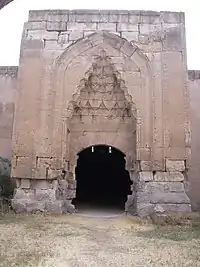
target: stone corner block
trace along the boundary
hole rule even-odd
[[[183,160],[176,160],[166,159],[166,163],[165,161],[166,166],[166,170],[169,171],[184,171],[185,169],[185,161]]]

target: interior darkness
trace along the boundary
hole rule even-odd
[[[125,163],[124,154],[118,150],[112,147],[104,146],[99,145],[87,148],[78,154],[78,158],[76,170],[77,189],[76,194],[76,199],[73,201],[77,208],[85,206],[90,207],[107,208],[111,208],[124,209],[125,203],[127,199],[127,195],[131,193],[130,189],[131,183],[128,171],[125,170]]]

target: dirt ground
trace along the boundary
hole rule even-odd
[[[61,216],[39,215],[7,215],[0,218],[0,267],[27,267],[31,266],[38,267],[102,267],[111,266],[115,267],[128,266],[146,267],[175,266],[196,266],[200,266],[200,228],[193,228],[190,226],[154,226],[146,223],[142,223],[132,218],[121,215],[111,218],[88,217],[80,214],[78,215],[65,215]]]

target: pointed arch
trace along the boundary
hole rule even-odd
[[[111,59],[116,70],[118,77],[124,84],[123,88],[125,96],[135,103],[136,107],[137,127],[137,159],[141,160],[145,158],[145,160],[151,160],[152,132],[152,96],[151,73],[150,63],[148,59],[135,44],[131,44],[126,40],[114,34],[102,31],[90,35],[78,41],[69,47],[58,57],[54,63],[53,84],[55,94],[54,111],[54,118],[53,149],[56,153],[56,157],[65,157],[67,128],[66,126],[67,120],[67,113],[69,109],[73,109],[72,100],[79,96],[80,87],[79,89],[80,83],[84,83],[84,77],[85,73],[88,73],[92,66],[94,57],[104,50]]]

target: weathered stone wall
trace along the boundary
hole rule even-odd
[[[177,173],[185,172],[190,154],[190,132],[188,118],[189,109],[188,100],[186,58],[184,13],[171,12],[119,11],[79,10],[47,10],[45,11],[30,11],[29,20],[25,25],[22,40],[18,85],[20,89],[15,118],[13,145],[14,149],[12,175],[19,179],[19,187],[24,185],[24,179],[57,179],[63,168],[73,174],[76,162],[75,155],[87,145],[104,144],[113,146],[128,154],[128,158],[135,154],[134,160],[130,160],[128,171],[139,171],[142,176],[149,172],[155,175],[166,176],[168,181],[171,176],[178,177]],[[88,77],[97,56],[103,51],[113,66],[113,73],[123,89],[128,105],[133,104],[136,134],[136,143],[134,137],[129,139],[130,146],[127,145],[122,134],[114,132],[109,140],[103,132],[93,128],[93,136],[86,134],[83,126],[81,135],[74,140],[70,128],[70,121],[81,100],[81,84],[88,81]],[[171,203],[172,194],[165,190],[162,184],[163,189],[158,191],[154,201],[148,196],[144,197],[138,193],[136,202],[150,209],[157,204],[188,204],[189,200],[185,195],[185,186],[178,203],[175,198]],[[158,197],[160,193],[165,194],[165,200]],[[131,151],[123,149],[135,146]],[[140,184],[140,176],[137,176],[137,184]],[[25,186],[31,187],[31,183],[27,182]],[[76,142],[76,146],[71,145],[71,142]]]
[[[14,113],[14,108],[16,96],[17,88],[17,73],[18,67],[0,67],[0,157],[6,158],[10,160],[11,160],[12,152],[11,144],[13,123]]]
[[[141,123],[147,126],[145,135],[138,151],[138,158],[149,164],[153,162],[152,169],[165,170],[164,158],[179,159],[186,159],[189,152],[186,142],[188,138],[187,115],[187,102],[185,46],[184,13],[162,12],[106,11],[78,11],[56,10],[54,11],[30,11],[29,22],[25,24],[21,50],[21,64],[19,70],[21,92],[20,103],[20,109],[16,118],[18,131],[17,152],[22,165],[29,160],[29,170],[34,168],[33,161],[29,156],[47,157],[51,154],[50,149],[52,142],[51,138],[52,130],[49,124],[53,115],[51,113],[54,93],[51,88],[53,83],[52,74],[55,61],[69,46],[73,54],[73,43],[93,33],[104,30],[126,39],[140,48],[139,53],[147,57],[147,62],[142,64],[149,64],[149,91],[150,105],[149,110],[152,114]],[[132,90],[142,83],[142,78],[135,77],[134,87],[131,83],[131,73],[123,72],[123,67],[120,56],[115,54],[113,61],[129,83],[126,87],[132,86]],[[32,123],[26,123],[27,132],[20,131],[27,119]],[[24,176],[32,178],[33,174],[24,171]],[[24,112],[26,104],[30,112]],[[145,112],[145,107],[141,108],[141,113]],[[45,129],[45,138],[38,138],[44,135]],[[38,114],[42,115],[38,121]],[[74,84],[72,92],[76,89]],[[87,61],[86,57],[81,59]],[[76,67],[78,71],[78,61]],[[145,98],[145,94],[140,97]]]
[[[189,193],[194,210],[195,209],[200,209],[200,71],[189,71],[188,75],[189,77],[189,84],[190,102],[190,106],[191,128],[191,147],[192,151],[191,156],[191,166],[188,173],[190,184],[190,189]]]

